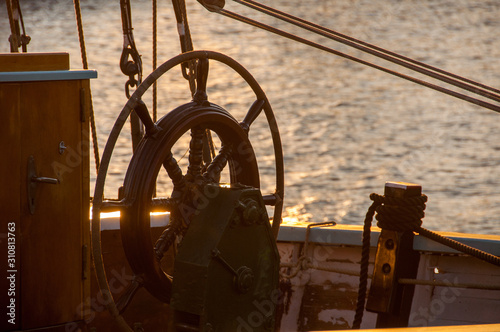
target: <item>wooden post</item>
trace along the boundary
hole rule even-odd
[[[419,254],[413,250],[413,242],[414,234],[411,230],[402,232],[382,229],[379,239],[377,249],[372,280],[366,306],[367,311],[378,312],[377,322],[376,327],[406,327],[408,323],[414,291],[414,285],[402,285],[397,282],[401,278],[415,278],[417,273],[419,260]],[[385,188],[384,196],[389,197],[409,198],[421,195],[422,189],[420,185],[400,182],[387,182]]]

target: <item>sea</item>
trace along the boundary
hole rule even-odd
[[[235,59],[250,71],[267,94],[275,113],[283,145],[285,168],[284,217],[289,222],[303,223],[335,220],[341,224],[362,224],[373,192],[383,194],[386,181],[402,181],[420,184],[429,198],[423,225],[430,230],[500,235],[500,114],[468,103],[337,56],[309,47],[206,10],[197,1],[186,0],[189,24],[195,49],[219,51]],[[364,41],[496,88],[500,86],[500,2],[483,0],[300,0],[261,0],[267,5]],[[123,40],[119,1],[81,0],[81,7],[89,67],[98,71],[98,78],[91,83],[99,149],[101,154],[115,120],[126,102],[124,86],[128,78],[121,73],[119,66]],[[82,68],[73,1],[67,0],[20,0],[26,33],[32,38],[27,50],[33,52],[69,52],[72,70]],[[223,107],[241,121],[255,98],[243,80],[225,65],[212,61],[208,81],[209,100]],[[348,54],[418,78],[423,77],[335,42],[310,33],[227,0],[225,8]],[[272,193],[276,185],[272,142],[265,118],[261,115],[250,129],[250,137],[258,159],[263,194]],[[138,49],[142,57],[144,76],[152,72],[152,2],[143,0],[131,0],[133,32]],[[158,33],[158,65],[180,53],[178,31],[171,1],[157,1]],[[158,80],[158,117],[189,101],[191,96],[188,84],[177,67]],[[130,132],[126,127],[118,140],[106,181],[106,197],[116,197],[132,154]],[[10,31],[5,4],[0,9],[0,52],[8,52]],[[177,142],[182,161],[187,149],[186,139]],[[94,162],[91,158],[91,193],[95,184]],[[143,99],[151,110],[152,98],[149,90]],[[158,189],[169,193],[162,186],[167,180],[159,181]]]

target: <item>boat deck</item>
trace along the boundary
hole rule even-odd
[[[278,249],[281,257],[282,273],[281,289],[283,305],[279,331],[324,331],[350,329],[353,320],[359,281],[359,264],[361,253],[362,226],[344,225],[311,228],[309,236],[306,255],[310,263],[308,268],[297,268],[297,263],[304,254],[303,250],[306,240],[307,224],[283,223],[278,238]],[[462,254],[454,250],[417,235],[414,242],[414,249],[420,253],[420,260],[409,323],[417,331],[500,331],[500,269],[493,265]],[[102,220],[104,253],[112,263],[108,276],[129,275],[130,270],[122,271],[125,262],[118,233],[119,221],[117,214],[106,214]],[[440,233],[456,240],[496,255],[500,255],[500,236],[453,233]],[[166,315],[155,318],[164,324],[169,319],[165,305],[148,300],[149,294],[143,293],[131,305],[130,311],[140,310],[140,304],[149,303],[149,313],[164,309]],[[151,217],[153,229],[159,232],[168,222],[168,214],[156,214]],[[375,329],[377,317],[375,313],[365,311],[361,329]],[[380,229],[373,227],[371,236],[370,273],[373,269],[373,262]],[[398,331],[398,329],[387,329],[387,331]]]

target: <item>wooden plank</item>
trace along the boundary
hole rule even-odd
[[[500,324],[484,324],[480,325],[462,325],[444,326],[426,327],[404,328],[377,329],[366,329],[362,332],[411,332],[415,331],[422,332],[454,332],[458,331],[477,332],[496,332],[500,331]],[[319,332],[329,332],[327,331],[316,331]]]
[[[2,160],[0,164],[0,182],[2,186],[0,193],[0,252],[2,256],[0,263],[0,302],[1,310],[0,331],[7,331],[20,329],[20,256],[19,219],[21,187],[20,182],[20,113],[19,109],[20,97],[20,84],[0,84],[0,98],[1,102],[0,115],[2,119],[0,123],[0,152]]]
[[[92,264],[90,252],[91,251],[90,230],[90,144],[91,140],[90,135],[90,131],[89,118],[91,102],[90,87],[90,80],[82,80],[80,88],[80,104],[82,108],[81,119],[81,133],[79,145],[82,161],[81,173],[80,177],[81,181],[81,221],[81,234],[83,250],[82,255],[83,262],[82,271],[83,287],[82,298],[85,299],[89,298],[91,294],[91,274],[90,267]],[[75,311],[79,319],[85,319],[89,318],[89,313],[84,310],[83,305]]]
[[[22,85],[21,114],[21,175],[27,174],[27,161],[30,156],[34,157],[38,176],[57,178],[60,184],[38,184],[36,190],[34,215],[30,214],[26,196],[21,200],[22,246],[23,244],[22,271],[23,277],[21,281],[22,299],[23,328],[27,329],[53,325],[74,321],[81,318],[82,288],[82,205],[82,175],[83,159],[81,154],[80,81],[28,82]],[[60,141],[65,143],[66,150],[59,152]],[[22,178],[21,185],[27,187],[27,178]]]
[[[350,285],[346,283],[338,283],[326,282],[322,285],[309,284],[305,285],[300,314],[298,330],[303,331],[322,329],[345,329],[350,327],[351,323],[350,317],[343,316],[330,317],[327,314],[325,320],[325,313],[334,308],[338,312],[348,312],[353,313],[356,307],[357,289],[349,287]]]
[[[338,224],[333,227],[312,228],[310,234],[310,242],[338,245],[348,245],[361,246],[361,235],[363,226]],[[500,235],[467,234],[463,233],[437,232],[441,235],[449,237],[455,240],[495,255],[500,256]],[[278,236],[278,241],[285,242],[304,242],[307,224],[298,224],[296,223],[290,224],[282,223]],[[438,243],[419,235],[416,235],[414,241],[413,249],[417,251],[437,253],[459,253],[458,251]],[[371,232],[371,246],[376,246],[380,232],[380,228],[376,227],[372,227]]]
[[[51,71],[33,71],[11,72],[0,72],[0,82],[29,82],[40,81],[73,80],[83,80],[88,79],[97,78],[97,72],[94,70],[53,70]]]
[[[410,326],[419,326],[451,324],[500,323],[500,291],[470,289],[451,287],[461,284],[499,285],[498,268],[494,266],[471,257],[460,255],[434,255],[426,254],[421,256],[421,262],[417,279],[443,281],[451,286],[417,286],[409,322]]]
[[[352,323],[357,296],[359,277],[340,273],[313,269],[300,271],[290,279],[283,278],[280,284],[280,288],[283,293],[283,314],[278,320],[281,331],[297,331],[348,328]],[[308,256],[313,264],[348,271],[359,272],[359,262],[361,255],[359,247],[344,247],[324,245],[313,243],[309,245]],[[278,242],[278,249],[284,262],[292,263],[297,261],[302,249],[303,243]],[[376,314],[365,312],[361,328],[375,327]],[[371,250],[369,271],[372,271],[375,248]],[[284,268],[280,271],[286,274],[294,272],[295,268]]]
[[[500,299],[478,299],[469,298],[463,299],[459,292],[457,297],[453,297],[454,294],[452,290],[447,291],[447,299],[450,303],[443,302],[443,290],[438,300],[440,300],[439,305],[434,305],[435,309],[440,313],[435,318],[441,319],[450,320],[464,324],[475,324],[500,323]]]
[[[486,262],[474,257],[465,255],[455,255],[451,256],[443,255],[439,257],[437,264],[439,274],[448,273],[456,273],[460,274],[464,273],[469,274],[477,274],[478,276],[483,275],[482,277],[489,276],[495,276],[500,279],[500,269],[496,266],[492,264]],[[492,282],[496,282],[493,279]]]
[[[66,70],[69,70],[70,66],[69,57],[69,53],[64,53],[4,53],[0,54],[0,72],[36,71]]]

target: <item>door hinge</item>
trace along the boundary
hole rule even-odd
[[[86,93],[85,88],[81,88],[80,91],[80,120],[83,124],[85,122],[86,118]]]
[[[82,246],[82,280],[86,280],[88,277],[88,262],[89,258],[88,251],[88,244],[87,246],[86,244]]]

